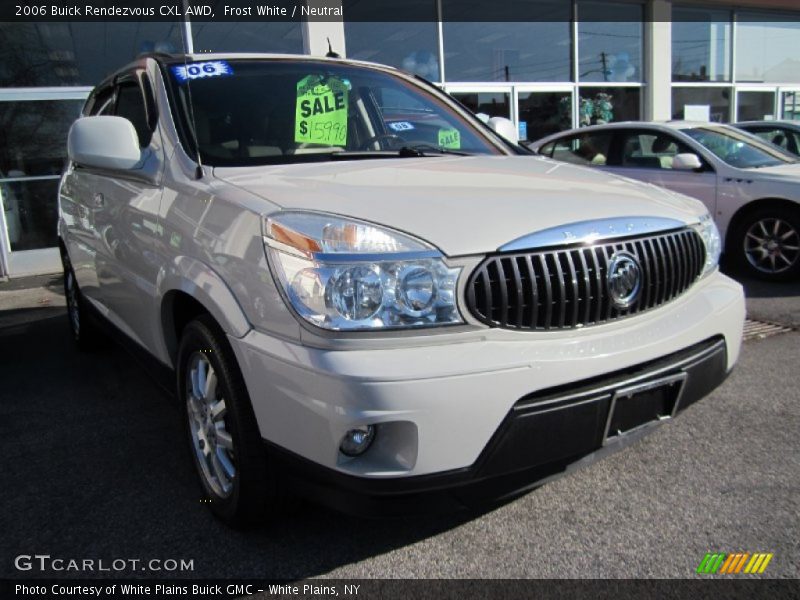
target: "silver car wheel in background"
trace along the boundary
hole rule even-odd
[[[191,355],[186,377],[186,399],[190,430],[194,451],[204,479],[209,488],[220,498],[227,498],[233,490],[233,481],[236,475],[235,457],[232,437],[226,426],[226,408],[225,399],[221,397],[216,374],[205,353],[198,351]]]
[[[69,317],[73,332],[76,336],[80,334],[80,316],[78,300],[78,293],[74,275],[70,269],[66,274],[66,300]]]
[[[752,224],[747,230],[744,237],[744,250],[748,261],[757,270],[764,273],[780,273],[786,271],[794,266],[800,258],[800,234],[788,221],[776,217],[760,219]]]

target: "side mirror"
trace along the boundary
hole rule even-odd
[[[702,169],[702,164],[698,155],[691,153],[679,153],[673,158],[672,165],[673,170],[693,171]]]
[[[141,153],[138,136],[132,123],[125,118],[114,116],[93,116],[80,118],[71,125],[68,137],[68,157],[75,163],[87,166],[108,169],[126,170],[135,168],[141,161]]]
[[[517,144],[519,140],[517,127],[508,119],[501,117],[493,117],[488,120],[487,124],[490,129],[505,139],[514,144]]]

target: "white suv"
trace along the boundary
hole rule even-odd
[[[411,500],[460,505],[511,496],[625,444],[667,420],[721,383],[738,358],[744,314],[742,287],[718,272],[719,235],[704,206],[695,200],[593,170],[524,155],[434,86],[388,67],[335,59],[257,55],[145,56],[96,87],[69,136],[69,165],[61,181],[59,227],[70,321],[78,345],[91,346],[99,324],[109,323],[174,381],[186,416],[187,439],[212,510],[230,524],[246,523],[269,512],[287,489],[350,512],[406,511]]]

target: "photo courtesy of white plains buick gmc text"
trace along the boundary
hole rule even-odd
[[[483,121],[428,82],[388,67],[333,58],[208,54],[144,56],[96,86],[68,137],[69,162],[61,182],[59,228],[69,320],[78,348],[90,348],[110,332],[169,376],[185,415],[185,436],[211,511],[237,527],[277,513],[282,497],[303,495],[350,513],[380,514],[481,505],[510,498],[623,446],[673,418],[723,382],[739,355],[744,315],[742,287],[719,272],[720,236],[704,205],[689,197],[603,172],[535,156],[507,139],[508,121]]]

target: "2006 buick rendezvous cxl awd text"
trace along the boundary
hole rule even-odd
[[[588,169],[527,155],[433,86],[391,68],[337,59],[258,55],[150,56],[141,58],[96,87],[69,135],[69,164],[61,182],[59,227],[70,322],[79,347],[91,346],[99,325],[108,323],[170,371],[186,414],[186,437],[212,510],[230,524],[244,524],[272,511],[287,489],[353,512],[406,511],[411,500],[429,507],[469,505],[509,497],[621,446],[682,411],[722,382],[738,357],[744,314],[742,287],[718,272],[719,236],[702,203],[671,192]]]

